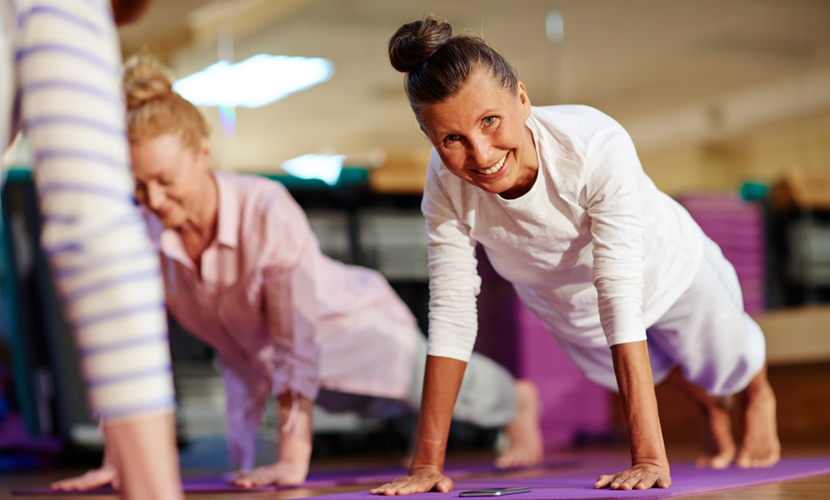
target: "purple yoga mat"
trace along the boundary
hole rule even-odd
[[[305,488],[312,487],[327,487],[343,485],[368,484],[390,481],[406,474],[406,470],[401,467],[368,467],[344,469],[319,469],[310,471],[306,482],[300,485]],[[184,478],[183,485],[185,492],[194,493],[259,492],[273,491],[293,488],[272,485],[250,488],[237,487],[229,484],[229,480],[233,477],[232,473]],[[506,469],[498,469],[491,463],[481,464],[459,463],[447,465],[447,474],[457,478],[469,477],[475,475],[499,473],[529,469],[526,468]],[[10,490],[13,495],[26,496],[67,496],[90,495],[111,495],[115,493],[112,487],[108,486],[85,491],[57,491],[47,487]],[[551,460],[531,469],[549,470],[575,466],[577,462],[570,460]]]
[[[774,467],[758,469],[745,469],[731,468],[724,470],[698,469],[689,463],[672,464],[672,486],[667,489],[616,491],[608,489],[594,490],[593,485],[599,474],[611,472],[615,469],[590,471],[586,469],[531,477],[498,479],[492,478],[455,482],[454,491],[447,493],[425,493],[406,496],[410,500],[447,500],[458,497],[459,492],[475,489],[498,487],[532,487],[532,492],[508,496],[512,500],[565,500],[630,498],[639,499],[658,499],[711,491],[755,485],[830,473],[830,457],[815,458],[785,459]],[[371,500],[375,497],[365,491],[308,498],[331,500]]]
[[[249,488],[245,488],[234,486],[228,483],[233,474],[223,474],[219,475],[203,476],[183,479],[183,487],[186,492],[195,493],[216,493],[239,492],[256,492],[273,491],[278,488],[274,486],[268,486]],[[48,487],[34,488],[12,489],[10,494],[21,496],[69,496],[92,495],[113,495],[117,492],[110,486],[106,486],[85,491],[57,491]]]

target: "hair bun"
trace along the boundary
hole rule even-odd
[[[402,26],[392,37],[389,42],[388,51],[391,64],[397,71],[407,73],[416,70],[422,66],[424,62],[443,46],[449,42],[452,36],[452,26],[447,22],[436,19],[430,16],[422,20],[415,21]]]
[[[172,82],[165,69],[157,59],[151,56],[141,54],[131,57],[125,64],[124,86],[128,112],[139,108],[150,102],[167,98],[172,92]]]

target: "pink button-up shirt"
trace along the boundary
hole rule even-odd
[[[320,387],[338,391],[394,398],[406,396],[411,382],[416,330],[414,317],[380,274],[373,270],[344,264],[324,256],[301,208],[281,184],[261,177],[215,171],[219,197],[217,237],[203,253],[199,270],[189,257],[177,232],[163,228],[155,217],[147,216],[151,236],[160,249],[168,308],[184,328],[213,347],[219,355],[226,391],[228,441],[232,457],[243,469],[253,466],[255,435],[268,397],[291,391],[314,400]]]

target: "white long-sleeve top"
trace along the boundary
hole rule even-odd
[[[74,331],[91,406],[106,419],[129,418],[148,412],[173,410],[174,401],[162,280],[157,257],[133,198],[133,180],[130,172],[124,105],[121,88],[121,64],[119,44],[108,0],[0,0],[0,148],[5,149],[15,130],[23,129],[34,156],[33,173],[39,196],[44,225],[41,242],[51,264],[64,307]]]
[[[658,189],[643,171],[629,135],[615,120],[588,106],[553,106],[533,109],[526,123],[533,135],[539,162],[538,177],[528,193],[510,201],[464,182],[445,168],[435,150],[429,163],[422,206],[429,242],[430,302],[429,354],[468,361],[477,333],[476,297],[480,287],[475,250],[476,242],[482,245],[497,272],[513,284],[521,300],[546,326],[554,336],[582,346],[613,345],[646,339],[645,329],[658,320],[689,286],[702,260],[702,232],[685,209]]]

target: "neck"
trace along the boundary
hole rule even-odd
[[[527,193],[535,183],[538,173],[539,165],[535,142],[531,130],[525,125],[523,156],[520,171],[516,182],[511,189],[500,194],[501,197],[507,199],[515,199],[520,197]]]

